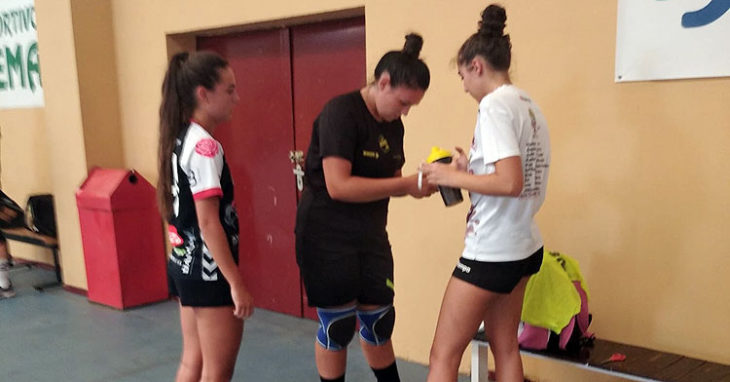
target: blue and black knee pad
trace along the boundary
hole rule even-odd
[[[379,346],[387,342],[391,337],[393,331],[395,320],[395,308],[391,305],[387,305],[374,310],[366,311],[358,310],[357,315],[360,325],[360,329],[359,333],[360,337],[369,344]]]
[[[320,345],[327,350],[338,351],[346,348],[349,343],[353,338],[356,324],[356,308],[353,306],[345,308],[317,308],[317,313],[319,320],[319,328],[317,334],[317,340]]]

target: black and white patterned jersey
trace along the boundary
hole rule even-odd
[[[223,280],[223,276],[205,242],[200,229],[195,208],[195,201],[211,197],[220,197],[220,208],[219,217],[235,262],[238,263],[238,243],[239,231],[238,218],[233,201],[234,188],[229,169],[221,146],[199,123],[191,122],[187,129],[178,137],[172,157],[172,170],[171,189],[173,196],[173,217],[169,220],[168,235],[172,248],[168,263],[168,273],[173,277],[209,281]]]

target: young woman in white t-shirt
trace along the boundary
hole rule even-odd
[[[507,14],[501,6],[490,5],[483,11],[478,32],[468,38],[459,50],[458,65],[464,88],[479,104],[479,113],[468,159],[460,147],[451,166],[439,163],[423,165],[422,169],[429,183],[466,189],[470,192],[471,208],[468,214],[464,250],[446,289],[431,351],[428,381],[455,381],[463,352],[482,321],[495,359],[497,380],[501,382],[524,381],[517,339],[517,334],[525,288],[528,278],[539,270],[542,262],[543,242],[533,218],[544,201],[550,161],[550,148],[547,124],[539,108],[524,91],[512,85],[508,71],[511,59],[510,36],[503,34]]]

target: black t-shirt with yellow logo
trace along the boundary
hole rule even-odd
[[[351,203],[336,201],[330,198],[326,188],[322,164],[322,158],[334,156],[349,160],[352,164],[351,175],[372,178],[384,178],[393,177],[402,167],[405,161],[403,150],[404,127],[400,119],[390,122],[377,122],[370,113],[359,91],[355,91],[334,98],[327,103],[314,123],[310,145],[307,153],[305,167],[305,188],[297,212],[297,233],[303,233],[305,228],[309,230],[371,235],[385,235],[389,198],[363,203]]]

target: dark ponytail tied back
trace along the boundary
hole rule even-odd
[[[228,66],[228,62],[216,53],[201,51],[193,53],[184,52],[175,54],[170,60],[162,85],[162,97],[159,112],[158,177],[157,192],[159,208],[162,216],[168,219],[172,216],[173,204],[171,189],[172,169],[171,159],[177,138],[188,125],[196,107],[195,90],[199,85],[211,90],[220,79],[219,71]]]
[[[170,69],[175,69],[179,70],[180,67],[186,62],[190,55],[190,53],[188,52],[179,52],[181,53],[176,53],[171,59],[170,65]]]
[[[509,35],[504,33],[507,18],[505,9],[499,5],[491,4],[484,9],[481,14],[481,19],[478,24],[478,31],[467,39],[462,46],[459,51],[457,60],[459,65],[465,65],[478,55],[483,57],[492,67],[496,71],[504,71],[508,70],[511,64],[511,43]]]
[[[385,54],[380,60],[376,66],[375,71],[375,79],[378,80],[385,71],[390,75],[390,87],[405,86],[412,89],[428,90],[430,82],[430,72],[427,66],[419,57],[423,44],[423,40],[421,36],[414,33],[406,35],[406,41],[401,51],[391,51]]]

